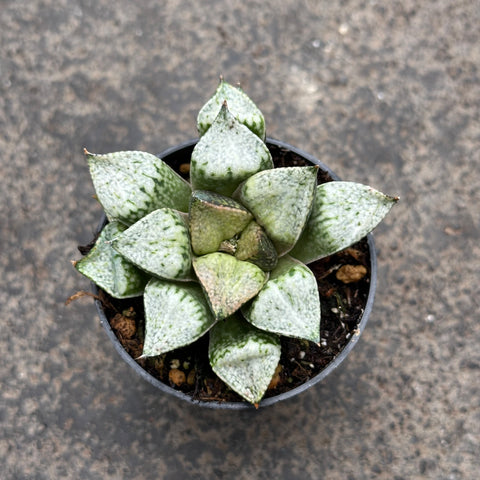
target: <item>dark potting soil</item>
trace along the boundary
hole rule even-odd
[[[370,284],[370,259],[367,241],[364,239],[346,250],[308,265],[317,279],[321,305],[321,340],[318,345],[306,340],[281,337],[282,352],[279,365],[264,398],[280,394],[299,386],[320,373],[344,348],[356,331],[366,305]],[[148,372],[162,382],[198,400],[205,401],[243,401],[241,397],[224,384],[211,369],[208,359],[208,333],[193,344],[156,357],[135,360]],[[127,353],[135,359],[142,355],[145,319],[142,297],[123,300],[114,299],[100,289],[99,298],[103,305],[107,319]],[[288,150],[268,144],[276,167],[310,165],[303,158]],[[188,178],[188,162],[174,160],[171,164],[183,177]],[[319,169],[318,184],[333,180],[329,174]],[[82,254],[86,254],[91,246],[79,247]]]

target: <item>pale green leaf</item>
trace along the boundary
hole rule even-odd
[[[315,194],[317,167],[285,167],[260,172],[252,176],[240,186],[235,196],[254,216],[257,222],[263,227],[274,244],[280,256],[288,252],[297,241],[307,221],[310,214]]]
[[[268,275],[255,265],[251,263],[238,260],[229,254],[216,252],[199,257],[193,259],[193,266],[196,274],[205,292],[213,313],[217,319],[222,319],[231,315],[261,290],[267,279]]]
[[[246,227],[253,217],[243,206],[231,198],[211,192],[201,190],[193,191],[190,204],[189,217],[189,223],[192,247],[195,254],[200,255],[214,252],[218,250],[222,241],[230,239],[240,232]]]
[[[147,285],[144,296],[145,314],[145,338],[142,356],[155,356],[192,343],[206,333],[215,322],[201,288],[197,283],[177,283],[154,278]]]
[[[98,199],[110,221],[117,220],[127,225],[131,225],[150,212],[165,207],[187,212],[191,190],[190,185],[158,157],[148,153],[136,151],[125,151],[100,155],[87,153],[87,158],[91,175]]]
[[[240,315],[236,315],[219,322],[213,327],[210,333],[209,354],[210,363],[214,372],[231,388],[250,403],[257,404],[262,398],[274,374],[280,359],[281,351],[280,339],[277,335],[259,330],[244,320]]]
[[[132,263],[151,274],[165,279],[182,280],[192,279],[191,265],[192,257],[187,224],[180,213],[175,210],[165,208],[154,211],[135,223],[124,232],[113,239],[112,245],[117,251]]]
[[[375,228],[398,200],[398,198],[388,196],[368,186],[352,182],[335,181],[323,184],[318,186],[312,213],[305,229],[296,245],[290,254],[305,263],[309,263],[337,252],[360,240]]]
[[[314,274],[302,263],[288,256],[280,258],[277,266],[271,273],[268,282],[250,304],[241,309],[247,320],[260,329],[291,337],[303,338],[318,343],[320,339],[320,302],[317,283]]]
[[[91,280],[98,286],[115,298],[128,298],[142,295],[146,284],[149,278],[147,275],[125,259],[113,249],[110,242],[113,238],[121,233],[126,227],[118,222],[111,222],[104,227],[94,246],[87,255],[79,261],[75,263],[75,268],[81,273]]]
[[[229,84],[222,79],[215,93],[202,108],[199,113],[197,119],[197,126],[200,137],[209,129],[217,116],[224,102],[226,101],[232,114],[236,117],[239,122],[245,125],[254,133],[263,140],[265,139],[265,121],[261,112],[253,102],[239,87],[235,87]]]
[[[190,177],[194,190],[208,190],[227,196],[231,195],[240,183],[259,171],[273,168],[273,163],[271,155],[264,142],[236,119],[229,111],[224,104],[212,125],[195,146],[191,156]]]

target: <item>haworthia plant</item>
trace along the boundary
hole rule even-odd
[[[282,336],[299,338],[316,343],[320,342],[320,302],[317,281],[307,264],[343,249],[367,235],[383,218],[398,199],[383,194],[370,187],[350,182],[333,182],[317,185],[317,167],[274,167],[271,155],[264,141],[265,127],[263,115],[243,91],[222,80],[215,93],[198,114],[197,124],[201,137],[191,156],[190,182],[186,182],[160,159],[145,152],[119,152],[102,155],[86,154],[97,197],[109,220],[89,254],[74,264],[78,270],[116,299],[143,295],[145,310],[145,338],[142,357],[158,356],[194,342],[204,335],[210,335],[209,356],[211,365],[218,377],[248,402],[258,404],[264,396],[280,360]]]

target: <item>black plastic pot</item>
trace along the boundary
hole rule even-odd
[[[367,237],[370,259],[370,287],[364,311],[360,320],[355,334],[351,336],[345,347],[322,371],[305,383],[287,392],[264,399],[260,402],[259,407],[265,407],[298,395],[321,381],[342,363],[357,343],[368,321],[373,305],[376,286],[377,272],[376,254],[373,237],[370,233]],[[102,325],[115,348],[126,363],[132,367],[134,371],[144,379],[163,392],[193,404],[208,408],[231,409],[253,409],[252,405],[245,401],[233,402],[220,402],[195,400],[187,394],[173,388],[157,379],[141,367],[125,350],[112,329],[104,312],[101,302],[96,300],[96,306]],[[172,167],[178,171],[181,164],[189,163],[192,150],[197,142],[195,139],[168,149],[159,154],[159,157]],[[266,142],[269,148],[279,148],[284,151],[290,151],[310,163],[318,166],[335,180],[339,180],[338,176],[325,165],[314,157],[286,143],[269,138]],[[106,222],[105,215],[99,224],[98,231],[102,229]],[[98,294],[98,287],[93,284],[93,291]]]

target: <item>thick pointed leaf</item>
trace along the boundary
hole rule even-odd
[[[211,330],[209,346],[209,358],[213,371],[230,387],[250,403],[257,404],[262,398],[273,376],[280,359],[281,351],[280,339],[277,335],[259,330],[237,315],[217,323]]]
[[[131,226],[124,232],[113,239],[112,245],[117,251],[132,263],[153,275],[163,278],[177,280],[187,280],[192,278],[191,265],[192,258],[187,224],[180,213],[171,209],[159,209],[152,212]]]
[[[274,246],[262,227],[253,220],[242,232],[238,240],[235,256],[238,260],[248,261],[258,266],[265,271],[270,271],[275,268],[278,258],[277,253]]]
[[[269,151],[264,142],[255,135],[246,127],[235,119],[224,104],[209,130],[203,135],[193,150],[191,159],[190,176],[194,190],[209,190],[223,195],[230,196],[240,183],[259,171],[273,168],[273,162]]]
[[[217,116],[224,102],[226,101],[232,114],[241,123],[245,125],[254,133],[263,140],[265,139],[265,121],[262,113],[249,97],[238,87],[235,87],[229,84],[222,79],[215,93],[202,108],[199,113],[197,119],[197,126],[200,137],[209,129]]]
[[[254,175],[241,185],[235,195],[244,206],[252,212],[257,222],[263,227],[274,244],[280,256],[288,252],[297,241],[309,217],[311,210],[315,193],[317,167],[285,167],[260,172]]]
[[[296,245],[290,254],[305,263],[309,263],[337,252],[360,240],[375,228],[398,200],[398,198],[388,196],[368,186],[352,182],[343,182],[337,181],[323,184],[318,186],[312,213],[305,229]]]
[[[318,343],[320,339],[320,302],[317,283],[315,277],[308,267],[296,260],[288,256],[280,258],[277,267],[271,272],[269,280],[264,287],[248,306],[242,310],[247,320],[260,329],[291,337],[303,338]]]
[[[243,230],[253,218],[251,213],[240,204],[231,198],[211,192],[199,190],[192,193],[189,215],[189,223],[192,247],[195,254],[202,255],[218,251],[221,241],[230,239]]]
[[[86,153],[91,175],[98,199],[110,221],[117,220],[129,226],[153,210],[165,207],[176,209],[187,213],[191,189],[190,185],[160,159],[152,154],[136,151],[126,151],[99,155]]]
[[[193,259],[193,266],[196,274],[205,292],[213,313],[218,320],[223,319],[231,315],[261,290],[267,279],[268,275],[255,265],[251,263],[238,260],[229,254],[216,252]]]
[[[149,278],[146,274],[133,265],[114,250],[111,245],[111,240],[126,229],[124,225],[118,222],[111,222],[104,227],[94,246],[86,256],[79,261],[75,263],[75,268],[81,273],[91,280],[98,286],[115,298],[128,298],[142,295],[146,284]]]
[[[206,333],[215,322],[201,288],[197,283],[177,283],[153,278],[146,287],[144,296],[145,314],[145,338],[142,356],[155,356],[192,343]]]

